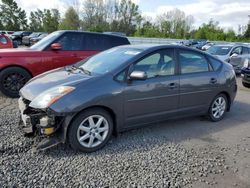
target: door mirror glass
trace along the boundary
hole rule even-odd
[[[51,49],[54,50],[60,50],[62,47],[60,43],[54,43],[52,44],[51,45]]]
[[[147,76],[145,72],[141,71],[134,71],[130,74],[129,79],[132,80],[146,80],[147,78]]]

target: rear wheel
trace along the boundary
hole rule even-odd
[[[21,68],[17,67],[10,67],[5,69],[0,72],[0,91],[6,96],[14,98],[19,97],[19,91],[31,77],[31,75],[25,70]]]
[[[242,81],[243,86],[249,88],[250,88],[250,84],[243,82]]]
[[[112,134],[113,128],[113,121],[110,115],[104,110],[97,108],[93,108],[95,109],[90,109],[79,114],[76,118],[71,124],[68,131],[68,140],[70,145],[73,149],[78,150],[85,152],[92,152],[96,151],[100,149],[107,143],[110,138]]]
[[[212,102],[210,106],[208,115],[209,115],[210,120],[216,122],[222,120],[224,118],[226,111],[228,107],[228,102],[227,98],[224,94],[220,94],[216,96]]]

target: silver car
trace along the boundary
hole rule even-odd
[[[246,55],[250,55],[250,50],[249,46],[244,45],[228,44],[224,44],[222,45],[215,45],[211,47],[207,50],[207,54],[208,53],[215,56],[221,60],[223,61],[230,62],[231,59],[241,58],[241,57]]]

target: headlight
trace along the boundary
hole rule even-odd
[[[243,66],[243,67],[248,68],[250,68],[249,63],[249,59],[245,59]]]
[[[39,95],[33,100],[32,101],[29,106],[33,108],[36,108],[43,109],[48,107],[63,96],[69,93],[75,89],[74,87],[66,86],[59,86],[47,90]]]

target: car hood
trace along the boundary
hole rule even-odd
[[[38,52],[35,50],[33,50],[29,48],[21,49],[22,48],[18,48],[16,49],[4,49],[0,51],[0,58],[3,57],[26,57],[30,55],[30,53],[34,52]]]
[[[81,72],[81,71],[77,70],[73,71],[67,71],[66,68],[60,68],[42,74],[35,77],[28,82],[20,91],[20,95],[24,98],[30,101],[31,101],[40,94],[45,91],[54,87],[59,86],[74,86],[79,83],[85,81],[95,78],[95,76],[91,76]]]

